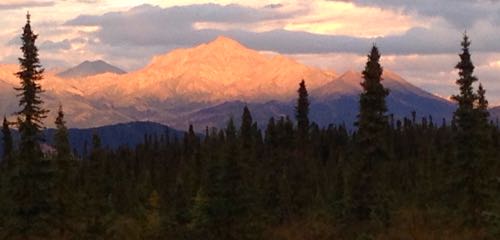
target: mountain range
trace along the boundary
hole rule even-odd
[[[63,104],[69,127],[88,128],[119,123],[138,121],[150,121],[164,124],[179,129],[185,129],[192,123],[198,131],[208,126],[223,127],[230,117],[239,119],[243,106],[248,105],[256,121],[262,126],[267,122],[270,117],[293,116],[297,88],[300,81],[304,79],[309,90],[311,102],[311,119],[323,126],[333,123],[345,123],[352,126],[358,110],[358,99],[361,89],[362,74],[358,72],[351,71],[338,75],[334,72],[304,65],[290,58],[278,54],[257,52],[242,45],[236,41],[225,37],[219,37],[211,42],[191,48],[174,50],[166,54],[154,57],[148,65],[141,69],[127,73],[102,61],[86,62],[61,73],[48,71],[41,83],[46,92],[42,96],[46,105],[51,111],[51,115],[47,120],[47,126],[52,126],[58,104]],[[455,107],[453,103],[423,90],[411,84],[395,73],[385,69],[382,83],[392,91],[387,99],[389,111],[397,117],[410,116],[413,110],[420,117],[432,115],[434,119],[449,119]],[[17,65],[0,65],[0,112],[10,115],[18,109],[18,104],[13,87],[18,85],[19,80],[12,74],[17,71]]]
[[[95,133],[100,137],[101,143],[104,148],[116,149],[123,146],[134,147],[141,143],[144,143],[145,137],[150,137],[157,140],[169,138],[169,140],[178,139],[183,139],[185,132],[176,130],[164,125],[152,122],[131,122],[129,123],[122,123],[99,127],[83,129],[70,128],[68,132],[70,144],[75,152],[79,154],[83,154],[88,153],[92,146],[92,137]],[[44,137],[47,143],[53,144],[55,129],[48,129],[44,131]]]
[[[152,122],[131,122],[129,123],[124,123],[116,124],[94,128],[81,129],[73,128],[68,129],[68,137],[73,150],[76,154],[81,156],[87,153],[89,153],[92,147],[92,138],[94,134],[98,135],[100,138],[102,147],[112,149],[116,149],[120,147],[127,146],[133,148],[139,144],[144,142],[145,137],[151,137],[151,139],[164,140],[168,137],[169,140],[180,139],[184,137],[185,132],[176,130],[168,127],[164,125]],[[41,145],[46,148],[50,148],[53,144],[55,129],[46,129],[43,133],[44,144]],[[18,142],[20,136],[16,130],[12,130],[14,141]],[[3,155],[3,145],[0,144],[0,155]],[[1,132],[0,136],[3,136]]]
[[[499,120],[500,118],[500,106],[496,106],[498,107],[494,107],[490,109],[491,118],[495,121]]]

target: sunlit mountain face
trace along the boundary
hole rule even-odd
[[[238,117],[244,104],[249,105],[259,123],[264,124],[270,117],[293,116],[297,88],[300,81],[305,79],[312,100],[311,111],[312,119],[324,126],[330,123],[344,123],[351,125],[354,121],[358,107],[358,99],[361,89],[362,74],[358,72],[349,71],[339,76],[334,72],[304,65],[291,58],[276,54],[261,53],[246,47],[235,40],[221,36],[209,42],[192,48],[174,50],[166,54],[154,57],[148,65],[141,69],[128,73],[102,61],[83,63],[60,73],[48,71],[42,81],[45,91],[44,98],[49,109],[55,109],[60,103],[66,106],[67,117],[69,125],[75,127],[92,127],[131,121],[155,121],[185,130],[190,122],[200,129],[210,126],[221,127],[232,117]],[[395,73],[387,69],[384,74],[384,83],[391,91],[388,101],[390,111],[400,117],[409,116],[413,110],[420,116],[434,115],[437,119],[450,118],[452,104],[411,84]],[[14,88],[19,82],[13,74],[17,69],[16,65],[3,65],[0,70],[5,99],[14,99]],[[17,106],[16,101],[2,101],[2,108],[9,112],[14,112]]]

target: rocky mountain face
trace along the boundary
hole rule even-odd
[[[326,126],[332,123],[341,124],[345,124],[349,127],[352,127],[356,119],[359,107],[358,104],[359,95],[362,90],[361,86],[362,76],[360,72],[349,71],[324,85],[309,91],[311,104],[310,107],[310,118],[321,126]],[[406,81],[398,75],[390,71],[386,71],[383,76],[383,84],[390,89],[390,94],[387,98],[387,103],[390,113],[394,115],[394,119],[411,118],[413,110],[415,112],[418,120],[431,116],[434,123],[441,124],[443,119],[449,121],[455,108],[454,104],[420,89]],[[246,103],[239,101],[226,102],[188,115],[184,120],[193,122],[196,125],[213,125],[217,127],[223,127],[231,115],[238,122],[243,107],[247,104],[255,118],[262,126],[266,123],[270,116],[277,118],[284,116],[294,117],[294,110],[295,100],[291,99],[287,101],[270,101],[263,103]]]
[[[293,116],[296,93],[299,82],[304,79],[310,92],[312,120],[323,126],[332,123],[341,123],[352,124],[356,116],[362,77],[360,73],[350,71],[338,76],[333,72],[303,65],[292,59],[281,55],[260,53],[250,49],[231,39],[224,37],[220,37],[211,42],[187,49],[178,49],[166,54],[155,57],[147,66],[134,72],[124,73],[110,68],[90,67],[91,70],[79,71],[95,64],[90,62],[84,63],[65,72],[84,72],[82,76],[63,78],[55,72],[47,72],[41,82],[42,86],[46,91],[43,96],[46,107],[52,111],[46,123],[50,127],[54,121],[57,107],[62,103],[70,127],[86,128],[133,121],[149,121],[161,123],[180,129],[185,129],[192,123],[199,131],[207,126],[223,127],[229,118],[239,119],[244,105],[248,105],[258,123],[264,125],[270,117]],[[397,117],[410,116],[412,111],[416,111],[418,116],[432,115],[434,119],[449,118],[455,106],[448,101],[431,94],[411,84],[393,72],[385,71],[383,84],[391,90],[388,100],[389,111]],[[19,84],[19,80],[12,74],[17,71],[17,65],[0,65],[0,112],[10,116],[18,110],[18,102],[13,88]],[[108,66],[98,61],[97,66]]]

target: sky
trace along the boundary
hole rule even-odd
[[[487,97],[492,105],[500,105],[500,0],[278,0],[233,1],[229,0],[152,0],[148,1],[130,0],[1,0],[0,5],[0,25],[0,63],[15,63],[19,53],[21,27],[25,24],[26,11],[30,11],[35,32],[39,34],[38,44],[43,65],[49,68],[66,68],[87,60],[102,59],[128,71],[136,70],[148,64],[152,56],[164,54],[176,48],[190,47],[212,40],[220,35],[232,38],[251,48],[265,52],[275,52],[292,57],[304,63],[341,73],[348,70],[362,70],[366,61],[366,55],[374,43],[380,48],[384,68],[394,71],[419,87],[446,98],[458,91],[455,85],[457,73],[454,67],[458,61],[462,36],[466,30],[472,41],[471,51],[476,70],[476,75],[487,90]]]

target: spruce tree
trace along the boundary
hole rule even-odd
[[[464,34],[462,44],[462,52],[460,55],[460,61],[456,66],[459,72],[459,77],[456,82],[460,90],[459,94],[452,96],[452,99],[458,103],[458,107],[454,113],[456,125],[455,143],[457,147],[456,158],[454,165],[454,178],[451,179],[452,185],[452,191],[459,196],[453,198],[459,201],[455,203],[458,204],[466,211],[463,212],[473,224],[477,224],[481,213],[485,206],[485,197],[482,188],[484,177],[483,171],[484,167],[484,159],[481,159],[481,145],[477,143],[482,142],[481,126],[487,119],[487,113],[485,113],[487,106],[487,102],[484,96],[485,92],[482,86],[477,95],[474,91],[473,84],[478,80],[474,75],[474,66],[472,62],[469,48],[471,43],[467,34]],[[480,98],[478,94],[482,95]]]
[[[385,98],[389,95],[389,90],[382,85],[382,77],[383,69],[379,62],[381,57],[377,47],[373,45],[371,52],[368,56],[368,61],[363,72],[363,81],[361,84],[363,91],[360,96],[359,105],[360,106],[357,124],[360,143],[375,144],[380,140],[381,134],[387,126],[388,122],[388,118],[386,114],[387,108]],[[381,149],[371,148],[366,150],[376,151]]]
[[[471,43],[467,35],[468,34],[464,34],[463,40],[461,44],[462,46],[462,52],[459,56],[461,61],[454,67],[459,70],[459,78],[456,82],[460,89],[460,94],[452,96],[452,99],[458,103],[458,108],[454,114],[456,121],[457,126],[459,130],[464,132],[468,131],[473,128],[474,124],[473,118],[474,120],[473,114],[474,104],[478,96],[474,93],[473,84],[477,79],[473,74],[474,68],[475,68],[471,60],[471,55],[469,49]]]
[[[307,140],[309,129],[309,107],[310,103],[308,97],[308,93],[306,87],[306,85],[304,80],[302,80],[299,85],[298,94],[299,95],[295,109],[296,117],[298,128],[298,133],[299,141],[302,143],[306,142]]]
[[[37,37],[32,31],[29,13],[21,39],[23,56],[19,58],[20,66],[20,71],[16,74],[21,81],[21,86],[15,89],[19,92],[21,110],[18,113],[18,125],[20,134],[19,159],[16,160],[10,184],[10,196],[14,203],[9,229],[11,237],[31,238],[35,237],[47,237],[50,233],[53,222],[53,197],[51,193],[53,185],[53,177],[50,161],[44,158],[39,143],[43,126],[42,122],[48,111],[42,107],[43,102],[40,97],[42,89],[38,82],[42,79],[43,69],[39,61],[37,48],[35,44]]]
[[[93,133],[92,138],[92,148],[89,159],[84,162],[84,169],[85,173],[83,178],[82,189],[82,203],[84,211],[81,212],[81,217],[84,224],[84,230],[80,232],[82,239],[102,239],[102,237],[110,223],[109,214],[111,210],[110,195],[108,184],[110,178],[106,173],[105,165],[107,162],[107,152],[102,147],[101,139],[97,133]]]
[[[39,144],[40,136],[43,126],[42,122],[48,111],[42,107],[43,102],[40,97],[43,92],[41,86],[38,82],[42,79],[44,70],[40,63],[38,55],[38,49],[35,44],[35,42],[38,36],[32,32],[29,13],[27,16],[27,23],[23,29],[24,31],[21,38],[23,43],[21,49],[23,53],[23,57],[19,58],[21,70],[15,74],[21,79],[21,87],[15,89],[19,92],[20,101],[19,104],[22,109],[18,112],[19,118],[19,131],[21,136],[20,151],[21,157],[33,161],[40,160],[42,155]]]
[[[297,104],[295,107],[295,115],[297,123],[296,153],[287,170],[289,175],[288,176],[291,184],[297,186],[294,190],[293,195],[293,202],[295,210],[298,210],[311,203],[311,199],[318,196],[316,194],[318,187],[314,185],[318,178],[315,162],[310,157],[310,143],[311,138],[310,131],[309,108],[310,104],[308,91],[304,80],[302,80],[299,85],[299,89],[297,91],[298,96],[297,100]]]
[[[220,239],[238,239],[237,235],[242,233],[241,226],[244,226],[236,220],[245,214],[246,201],[244,196],[242,175],[240,163],[238,162],[239,154],[238,148],[236,130],[233,119],[231,117],[226,129],[226,148],[224,154],[220,176],[220,195],[216,196],[219,200],[221,205],[219,207],[224,206],[219,213],[220,214],[218,224],[222,224],[222,229]]]
[[[459,56],[461,61],[454,67],[459,70],[459,78],[456,82],[460,90],[459,94],[452,96],[452,99],[457,102],[458,107],[454,113],[454,117],[457,130],[457,143],[460,147],[460,151],[457,156],[465,162],[463,163],[470,162],[474,159],[474,147],[475,143],[472,140],[473,135],[477,122],[477,117],[475,109],[475,104],[478,98],[478,96],[474,93],[473,84],[477,79],[473,74],[474,68],[475,68],[471,60],[471,55],[469,49],[471,43],[467,35],[465,33],[461,44],[462,46],[462,52]]]
[[[57,178],[55,182],[56,186],[55,190],[56,204],[56,214],[58,221],[57,225],[59,230],[59,235],[62,237],[67,237],[67,234],[73,230],[73,224],[76,217],[76,207],[78,200],[76,199],[75,188],[76,163],[71,153],[71,147],[69,141],[68,129],[65,124],[63,108],[60,105],[57,117],[55,121],[56,129],[54,136],[54,144],[56,152],[55,158]]]
[[[479,125],[484,127],[485,126],[489,124],[489,120],[490,114],[488,110],[488,101],[485,96],[486,92],[481,83],[480,82],[477,92],[478,99],[477,101],[476,112],[478,116]]]
[[[13,142],[12,135],[10,129],[10,125],[5,116],[4,118],[2,127],[2,131],[3,137],[2,135],[4,153],[3,154],[3,160],[5,161],[9,161],[9,159],[11,156],[13,152]]]
[[[359,100],[359,112],[357,124],[358,130],[356,137],[357,147],[359,154],[359,161],[355,167],[356,171],[352,193],[353,201],[352,206],[355,217],[359,220],[370,220],[380,205],[381,191],[378,187],[378,181],[376,174],[377,165],[380,165],[387,157],[384,135],[385,131],[388,127],[387,108],[385,98],[389,95],[389,90],[382,85],[382,77],[383,69],[379,62],[381,57],[377,47],[374,45],[371,50],[363,74],[363,81],[360,86],[364,87]]]
[[[240,130],[240,134],[242,141],[242,145],[244,149],[248,149],[251,147],[252,141],[252,126],[253,122],[251,114],[247,106],[245,106],[243,110],[242,119]]]
[[[58,110],[58,114],[56,120],[55,119],[56,131],[54,137],[54,143],[57,154],[57,157],[59,161],[64,161],[71,157],[71,148],[69,140],[69,135],[68,130],[66,126],[66,122],[64,119],[64,114],[63,110],[62,105],[60,105]]]
[[[238,162],[239,153],[237,133],[232,117],[228,123],[225,132],[226,139],[221,146],[222,153],[220,159],[210,159],[207,168],[207,179],[202,184],[196,195],[194,205],[191,212],[194,231],[198,234],[197,238],[202,237],[206,239],[241,239],[241,235],[243,234],[241,226],[244,226],[237,220],[242,217],[245,211],[245,202],[243,198],[243,186],[242,182],[241,169]]]

